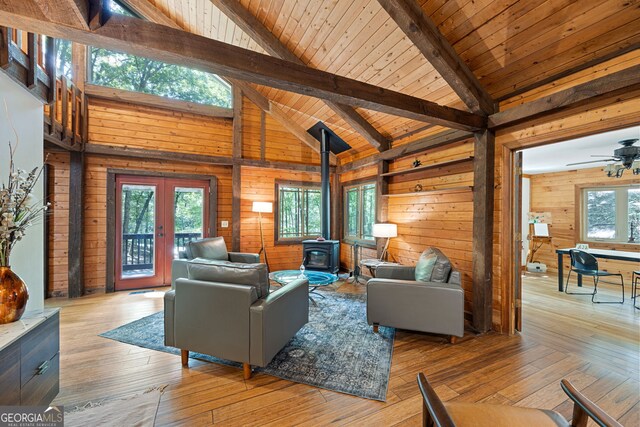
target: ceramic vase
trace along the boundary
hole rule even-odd
[[[13,322],[19,320],[23,314],[25,310],[29,296],[27,287],[20,277],[12,271],[10,267],[6,266],[0,266],[0,324],[4,324]]]

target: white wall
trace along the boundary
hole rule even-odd
[[[19,137],[19,143],[14,158],[15,165],[21,169],[30,170],[43,164],[43,104],[26,90],[2,72],[0,72],[0,181],[6,184],[8,178],[9,158],[9,140],[15,146],[16,138],[9,121],[5,107],[5,100],[8,108],[12,123]],[[10,260],[12,270],[22,278],[28,287],[30,296],[27,306],[27,311],[40,310],[44,305],[44,252],[43,221],[39,221],[27,230],[27,235],[14,246]],[[36,186],[34,195],[39,201],[44,197],[44,190],[42,180]]]

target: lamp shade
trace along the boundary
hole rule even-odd
[[[272,203],[270,202],[260,202],[254,201],[252,207],[252,211],[255,212],[265,213],[269,213],[273,212]]]
[[[373,225],[372,233],[373,237],[386,238],[397,237],[397,225],[390,223],[378,223]]]

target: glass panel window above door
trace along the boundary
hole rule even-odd
[[[178,258],[181,251],[186,250],[186,244],[191,241],[203,238],[204,234],[204,190],[201,188],[194,188],[176,187],[173,198],[174,200],[174,242],[173,257]]]
[[[136,277],[151,276],[155,275],[154,245],[156,220],[155,216],[156,190],[155,186],[127,184],[122,187],[121,195],[122,217],[122,242],[121,246],[122,254],[122,260],[121,271],[122,277]]]

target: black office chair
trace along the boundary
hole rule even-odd
[[[571,295],[592,295],[592,303],[624,303],[624,280],[622,274],[618,273],[612,273],[604,271],[600,271],[598,267],[598,261],[594,256],[584,251],[574,249],[570,249],[571,267],[567,279],[565,287],[565,293]],[[597,287],[601,277],[607,277],[610,276],[619,276],[621,281],[622,291],[622,301],[595,301],[595,296],[597,293]],[[569,292],[569,280],[572,272],[575,272],[580,275],[593,277],[594,285],[593,292]],[[617,283],[603,281],[604,283],[617,284]]]

